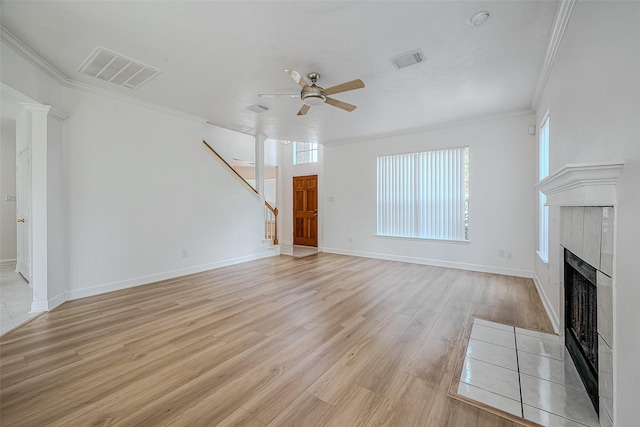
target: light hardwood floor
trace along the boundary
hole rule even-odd
[[[532,280],[451,269],[320,253],[307,258],[275,257],[75,301],[69,302],[0,338],[1,364],[0,425],[5,426],[160,426],[321,426],[516,426],[511,422],[446,396],[462,342],[462,331],[471,316],[552,332]]]

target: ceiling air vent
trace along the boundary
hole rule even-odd
[[[425,60],[425,57],[420,49],[417,49],[392,58],[392,62],[397,69],[401,69],[409,66],[417,64]]]
[[[261,113],[266,111],[270,109],[269,108],[263,105],[258,104],[254,104],[247,107],[247,109],[257,113]]]
[[[99,46],[87,60],[79,69],[78,72],[131,89],[135,89],[139,87],[161,72],[162,71]]]

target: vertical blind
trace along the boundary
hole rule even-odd
[[[467,212],[468,176],[466,165],[468,161],[468,147],[455,148],[424,152],[384,156],[379,156],[377,160],[377,235],[455,240],[467,240]]]

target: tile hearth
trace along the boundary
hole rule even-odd
[[[480,319],[474,319],[457,388],[457,395],[513,415],[527,421],[550,427],[600,427],[598,418],[571,358],[565,348],[564,344],[558,336],[524,329]]]

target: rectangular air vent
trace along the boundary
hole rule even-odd
[[[78,72],[131,89],[136,89],[161,72],[160,70],[99,46],[98,46],[93,53],[78,70]]]
[[[409,66],[417,64],[425,60],[425,57],[420,49],[416,49],[414,50],[392,58],[392,62],[397,69],[401,69]]]
[[[257,113],[261,113],[265,111],[269,110],[269,108],[263,105],[258,104],[254,104],[249,106],[246,108]]]

